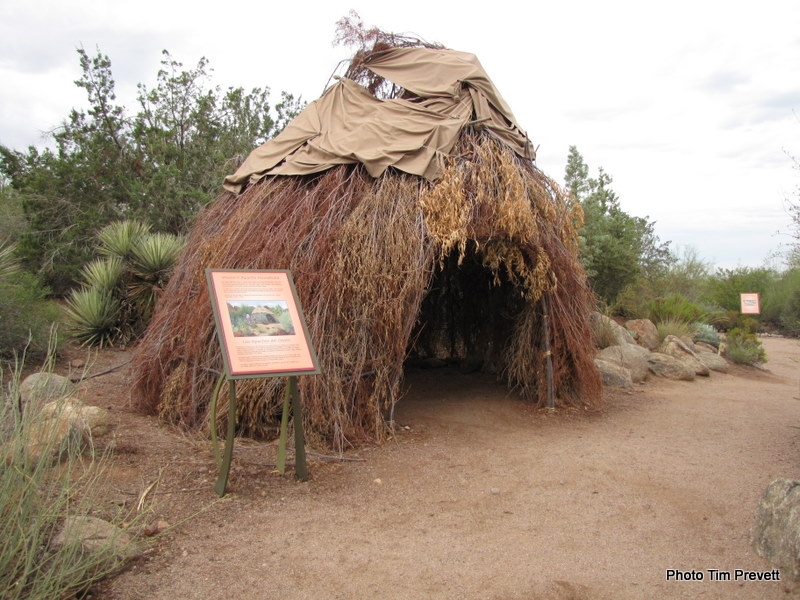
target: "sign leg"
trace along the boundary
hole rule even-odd
[[[225,495],[225,490],[227,483],[232,458],[236,423],[236,402],[235,379],[229,379],[229,405],[227,431],[226,442],[223,458],[215,488],[216,493],[221,497]]]
[[[282,412],[277,459],[277,471],[281,474],[285,474],[286,451],[287,443],[288,419],[290,408],[290,402],[291,390],[288,384],[285,391]]]
[[[293,420],[295,436],[295,477],[301,481],[307,481],[308,478],[305,449],[302,406],[299,396],[296,376],[289,376],[289,387],[291,395]]]

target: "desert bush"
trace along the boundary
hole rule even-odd
[[[55,428],[31,427],[38,415],[29,410],[21,411],[18,400],[19,376],[22,366],[18,363],[10,377],[0,376],[11,381],[0,393],[0,444],[4,463],[0,473],[0,587],[2,598],[9,600],[47,600],[72,597],[115,570],[120,565],[113,537],[95,553],[88,554],[82,551],[79,543],[56,544],[55,539],[67,517],[87,515],[101,505],[98,494],[103,488],[102,477],[108,457],[83,453],[77,439],[67,436],[65,441],[55,435]],[[143,518],[130,515],[116,515],[120,523],[124,518],[135,524]],[[53,461],[53,453],[42,449],[60,449],[61,461]]]
[[[800,336],[800,268],[795,268],[782,273],[779,280],[769,289],[762,301],[762,318],[767,322],[775,326],[783,334],[793,336]]]
[[[709,279],[704,299],[708,302],[721,307],[726,310],[739,312],[741,306],[740,293],[760,293],[762,300],[769,295],[770,290],[779,278],[778,274],[774,269],[762,268],[740,267],[735,269],[718,269],[715,275]]]
[[[735,322],[735,328],[730,331],[739,333],[737,330],[750,334],[756,334],[758,331],[760,326],[760,322],[758,318],[748,315],[738,315]]]
[[[0,356],[7,359],[27,348],[28,355],[42,356],[46,353],[52,324],[60,322],[60,312],[56,304],[47,299],[48,290],[36,276],[21,269],[13,254],[14,248],[13,244],[0,247]]]
[[[727,333],[725,352],[728,358],[735,363],[756,366],[767,361],[766,353],[760,341],[755,334],[744,329],[734,328]]]
[[[649,308],[649,317],[655,324],[664,321],[681,321],[687,324],[699,321],[705,320],[705,314],[702,308],[697,304],[688,300],[680,294],[675,294],[665,297],[657,298],[650,303]]]
[[[706,343],[715,347],[718,348],[721,340],[718,332],[712,325],[705,323],[698,322],[693,324],[693,328],[694,332],[693,337],[694,341]]]

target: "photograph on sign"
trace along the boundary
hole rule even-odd
[[[226,301],[234,337],[294,335],[295,329],[288,308],[288,302],[281,300],[234,300]]]
[[[263,375],[308,374],[319,373],[316,357],[310,340],[292,279],[288,271],[244,270],[222,270],[208,269],[206,272],[226,370],[231,377],[249,377]]]
[[[760,301],[758,293],[740,293],[741,303],[741,314],[760,314]]]

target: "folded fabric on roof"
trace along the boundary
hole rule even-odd
[[[230,191],[239,194],[245,185],[254,183],[268,175],[305,175],[323,171],[340,164],[362,163],[370,175],[377,178],[390,166],[435,182],[441,175],[444,156],[451,151],[461,131],[469,122],[476,120],[522,157],[533,159],[536,155],[525,133],[520,130],[510,109],[498,92],[474,55],[445,49],[415,48],[394,48],[369,56],[364,65],[372,71],[406,90],[402,98],[378,99],[352,80],[341,79],[318,99],[307,106],[279,135],[256,148],[233,174],[226,177],[223,186]]]

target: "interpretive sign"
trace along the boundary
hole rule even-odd
[[[285,270],[237,270],[207,269],[206,271],[226,372],[230,378],[316,374],[320,372],[290,272]]]
[[[740,293],[741,303],[741,314],[760,314],[760,299],[758,293]]]
[[[229,384],[228,421],[224,455],[218,460],[219,474],[215,489],[220,496],[224,496],[232,458],[236,420],[236,379],[246,378],[287,376],[281,423],[277,461],[278,472],[283,473],[285,468],[288,416],[290,409],[293,416],[295,436],[295,473],[297,478],[303,481],[307,480],[302,410],[296,376],[319,374],[320,370],[291,275],[287,270],[258,270],[206,269],[211,301],[227,379]],[[216,415],[216,392],[212,402],[212,415]],[[215,443],[215,455],[219,454]]]

